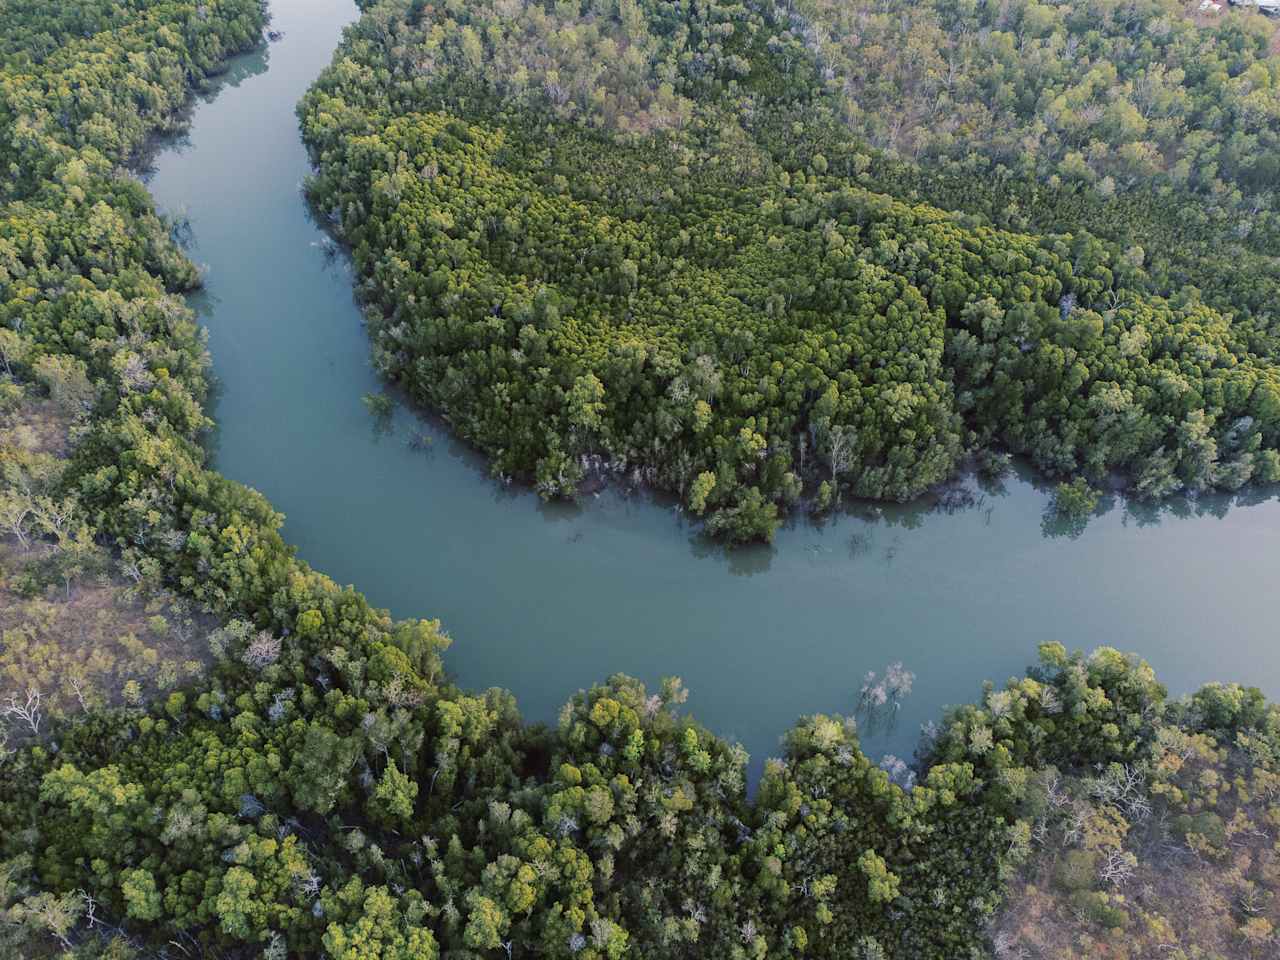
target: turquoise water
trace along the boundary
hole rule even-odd
[[[1021,673],[1042,641],[1059,640],[1074,648],[1108,643],[1147,657],[1176,693],[1213,679],[1246,681],[1280,695],[1280,662],[1270,608],[1280,553],[1280,502],[1233,505],[1230,497],[1178,505],[1158,520],[1115,505],[1076,539],[1046,536],[1040,526],[1047,498],[1024,478],[1010,478],[1003,493],[983,492],[970,481],[961,494],[904,508],[862,508],[819,527],[802,520],[781,531],[773,547],[727,551],[705,542],[667,504],[611,490],[574,505],[546,506],[528,491],[490,480],[483,462],[437,427],[399,409],[388,430],[376,427],[359,398],[377,388],[346,261],[332,254],[308,215],[298,187],[309,169],[292,111],[357,13],[351,0],[275,0],[275,27],[285,39],[236,62],[217,95],[198,103],[188,138],[159,155],[148,183],[164,210],[189,215],[194,235],[191,256],[207,270],[207,291],[196,298],[209,332],[217,380],[215,459],[220,471],[263,492],[287,518],[285,534],[309,563],[401,616],[439,616],[456,641],[447,664],[463,686],[511,688],[529,717],[549,721],[572,692],[619,671],[646,679],[679,674],[692,692],[688,707],[716,732],[745,743],[757,768],[796,717],[813,712],[852,712],[864,674],[900,661],[916,674],[915,689],[891,720],[866,738],[868,751],[909,755],[921,721],[937,717],[941,705],[973,699],[983,681]],[[434,439],[426,452],[411,450],[406,440],[421,428]]]

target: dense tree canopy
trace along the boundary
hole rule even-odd
[[[801,719],[749,797],[744,753],[687,717],[678,680],[653,691],[622,675],[571,697],[553,728],[524,724],[509,693],[460,691],[445,675],[447,635],[436,621],[398,622],[294,558],[268,502],[204,466],[206,363],[202,338],[179,294],[198,279],[141,187],[120,173],[150,133],[170,128],[190,85],[259,35],[265,15],[256,2],[136,3],[4,6],[3,145],[10,168],[0,214],[0,574],[5,597],[71,598],[85,569],[184,604],[182,628],[209,670],[101,672],[104,686],[83,699],[22,666],[41,633],[6,634],[0,681],[0,949],[8,955],[128,958],[172,945],[188,956],[405,960],[424,958],[946,958],[982,956],[1004,886],[1046,830],[1047,775],[1128,767],[1171,792],[1170,733],[1247,750],[1257,800],[1239,801],[1274,831],[1280,716],[1256,691],[1219,685],[1172,704],[1146,664],[1104,647],[1087,656],[1048,644],[1030,674],[947,713],[912,765],[867,758],[847,717]],[[1230,484],[1274,473],[1277,417],[1273,368],[1224,315],[1181,289],[1164,297],[1114,278],[1143,265],[1089,238],[1008,230],[869,188],[846,173],[836,150],[788,163],[791,100],[764,95],[801,66],[807,47],[769,11],[711,3],[413,3],[373,7],[302,112],[322,169],[313,191],[356,250],[381,362],[499,459],[560,493],[595,456],[648,469],[731,537],[767,536],[777,509],[819,476],[831,488],[901,497],[944,475],[974,442],[1007,442],[1056,472],[1128,469],[1146,490]],[[1195,799],[1171,799],[1183,848],[1203,854],[1223,836]],[[1124,837],[1073,859],[1072,893],[1111,922],[1093,887]],[[522,92],[506,89],[522,64],[502,58],[504,80],[471,75],[518,45],[529,52]],[[726,107],[742,91],[762,95],[759,140]],[[582,37],[615,52],[606,70],[574,51]],[[1249,921],[1246,935],[1265,947],[1270,929]],[[546,111],[525,122],[507,102]]]
[[[1249,12],[1192,19],[1181,3],[1152,0],[1122,3],[1098,0],[1066,4],[1031,2],[982,3],[936,0],[922,4],[801,0],[806,39],[839,87],[844,120],[867,142],[915,159],[945,154],[960,158],[976,149],[990,158],[1040,176],[1094,183],[1105,195],[1150,181],[1193,190],[1211,204],[1273,216],[1280,173],[1280,60],[1269,54],[1275,25]]]
[[[1025,454],[1047,474],[1122,482],[1145,498],[1280,478],[1280,391],[1269,301],[1227,292],[1210,270],[1210,298],[1190,283],[1172,284],[1164,257],[1094,236],[1087,190],[1079,225],[1062,209],[1002,230],[985,198],[956,198],[948,178],[965,138],[995,126],[1022,142],[1016,101],[966,122],[962,106],[989,89],[1000,49],[1048,92],[1052,76],[1036,64],[1081,42],[1031,47],[1032,35],[1086,29],[1094,21],[1053,7],[1001,12],[995,34],[987,8],[951,11],[975,36],[954,52],[955,130],[886,106],[899,78],[890,70],[837,80],[865,57],[838,38],[912,29],[911,19],[840,4],[812,4],[812,19],[768,4],[632,2],[373,4],[299,110],[318,171],[310,196],[355,255],[379,368],[492,455],[495,472],[531,477],[545,496],[571,495],[587,476],[620,472],[674,491],[729,539],[769,538],[778,514],[807,493],[907,500],[952,474],[963,453],[1001,447]],[[1181,19],[1160,34],[1184,59],[1199,55],[1195,97],[1210,98],[1209,75],[1245,74],[1228,113],[1255,152],[1223,165],[1231,179],[1259,191],[1277,122],[1265,34],[1235,16],[1194,45],[1199,27]],[[913,149],[926,163],[915,176],[871,148],[883,139],[858,118],[914,121],[919,136],[946,136],[956,150]],[[1104,61],[1129,25],[1173,14],[1156,6],[1108,13],[1094,40]],[[1165,97],[1154,81],[1159,48],[1137,51],[1128,90],[1153,112]],[[1169,165],[1193,164],[1187,125],[1209,126],[1211,108],[1201,102],[1170,127]],[[1160,185],[1191,202],[1193,183],[1149,170],[1124,182],[1148,193]],[[874,48],[933,79],[899,39]],[[1108,79],[1088,94],[1141,118]],[[1080,195],[1055,172],[1043,188],[1049,200]],[[924,194],[967,211],[956,214],[884,191]],[[910,89],[936,111],[943,103],[931,78]],[[1031,159],[1014,175],[1033,190],[1043,170]],[[1029,98],[1036,88],[1011,72],[999,82]],[[1137,235],[1154,239],[1163,224],[1150,218]],[[1126,153],[1096,157],[1099,176]]]

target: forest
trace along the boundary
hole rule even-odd
[[[711,533],[732,540],[770,539],[781,515],[800,503],[822,512],[846,496],[906,501],[953,475],[962,463],[1022,454],[1050,479],[1075,479],[1149,499],[1280,479],[1274,192],[1280,58],[1269,55],[1270,21],[1250,13],[1193,25],[1175,5],[1055,7],[1033,3],[898,10],[898,5],[603,2],[372,5],[298,110],[317,171],[308,189],[313,205],[354,256],[378,369],[486,452],[496,474],[530,479],[545,497],[572,497],[584,482],[623,477],[674,492]],[[956,129],[884,103],[915,99],[947,112]],[[1080,90],[1067,82],[1087,53],[1100,61]],[[955,39],[928,59],[915,53],[941,31]],[[1134,23],[1150,24],[1151,42],[1134,43]],[[915,126],[880,130],[886,117]]]
[[[161,957],[375,960],[558,958],[931,958],[1061,956],[1069,949],[1255,958],[1275,955],[1280,811],[1280,710],[1255,689],[1217,683],[1175,700],[1143,661],[1101,645],[1088,654],[1045,643],[1031,669],[942,714],[911,763],[865,755],[855,717],[802,717],[749,790],[744,750],[695,722],[678,678],[651,689],[621,674],[568,697],[556,724],[527,724],[509,692],[461,690],[446,670],[452,638],[437,620],[397,621],[296,558],[268,501],[207,466],[208,352],[184,294],[200,279],[131,169],[230,55],[258,44],[268,13],[256,0],[86,0],[73,6],[13,2],[0,7],[0,148],[7,170],[0,201],[0,957],[122,960]],[[300,112],[320,168],[311,190],[357,257],[379,363],[514,471],[561,495],[589,469],[648,470],[730,538],[767,537],[780,507],[806,496],[909,496],[975,449],[1013,448],[1063,477],[1127,470],[1149,495],[1274,478],[1279,410],[1266,307],[1225,310],[1188,289],[1174,290],[1103,236],[1029,231],[982,209],[999,184],[957,214],[905,194],[946,190],[946,170],[906,174],[892,157],[828,149],[792,164],[788,146],[833,105],[805,97],[812,45],[770,9],[712,3],[415,3],[371,7]],[[894,200],[857,168],[917,184]],[[1068,483],[1063,510],[1092,494]],[[757,104],[749,127],[729,98]]]

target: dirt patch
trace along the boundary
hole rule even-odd
[[[38,398],[27,398],[11,413],[0,419],[0,450],[8,448],[32,455],[42,454],[61,459],[68,455],[70,446],[69,436],[72,420],[53,400]]]
[[[79,578],[48,574],[51,566],[66,560],[52,544],[40,543],[22,551],[12,539],[0,543],[0,706],[12,696],[21,704],[32,694],[38,694],[44,718],[68,716],[96,707],[138,704],[163,696],[169,689],[202,673],[212,660],[207,637],[218,623],[192,609],[186,602],[168,592],[152,589],[110,570],[116,563],[102,551],[95,559],[76,556]],[[27,737],[32,731],[14,721],[10,731]]]
[[[203,672],[212,659],[207,637],[218,623],[198,612],[191,604],[162,588],[154,572],[123,562],[96,542],[75,499],[62,497],[57,486],[71,448],[74,418],[54,401],[26,393],[0,419],[0,600],[0,745],[48,733],[51,718],[72,716],[97,707],[143,704]]]
[[[1031,830],[1032,856],[1023,874],[1012,882],[1008,899],[991,932],[996,960],[1066,960],[1083,957],[1111,960],[1149,960],[1156,957],[1211,957],[1223,960],[1274,960],[1280,953],[1280,782],[1268,742],[1244,736],[1235,745],[1170,727],[1161,732],[1160,750],[1150,762],[1072,777],[1049,775],[1037,785],[1044,795],[1044,812]]]

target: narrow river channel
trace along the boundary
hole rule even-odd
[[[287,518],[284,534],[312,566],[358,588],[398,617],[438,616],[457,641],[446,662],[465,687],[504,686],[516,692],[526,717],[551,721],[570,693],[618,671],[655,681],[679,674],[692,692],[688,707],[715,732],[743,742],[758,767],[798,715],[853,711],[865,673],[899,661],[916,674],[915,689],[888,724],[864,737],[869,754],[910,754],[921,722],[980,692],[980,682],[1021,673],[1043,640],[1086,648],[1105,643],[1146,656],[1177,694],[1209,680],[1241,680],[1280,696],[1280,657],[1273,603],[1280,563],[1280,501],[1243,505],[1221,498],[1166,511],[1158,520],[1115,506],[1074,539],[1042,532],[1046,496],[1023,478],[1010,478],[1001,494],[970,486],[944,503],[857,510],[819,527],[802,520],[781,531],[773,547],[728,552],[706,543],[668,505],[610,491],[577,505],[542,505],[533,493],[491,481],[482,460],[429,423],[430,449],[415,452],[406,441],[420,426],[410,412],[398,410],[390,430],[377,430],[360,397],[378,389],[346,262],[329,251],[298,190],[308,168],[293,107],[328,60],[356,10],[351,0],[274,0],[274,27],[284,39],[235,62],[216,95],[198,103],[188,137],[159,155],[147,183],[164,211],[189,215],[194,235],[190,256],[207,269],[207,290],[198,297],[220,385],[214,462],[223,473],[263,492]]]

